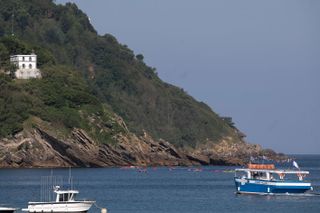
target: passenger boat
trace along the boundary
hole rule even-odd
[[[0,213],[13,213],[18,209],[14,208],[4,207],[0,207]]]
[[[56,200],[51,202],[29,202],[28,204],[28,208],[26,209],[22,209],[22,211],[30,212],[35,213],[44,213],[48,212],[52,213],[69,213],[67,212],[76,213],[86,213],[91,207],[95,202],[96,201],[87,201],[85,200],[81,201],[77,201],[75,200],[76,196],[80,192],[77,190],[60,190],[60,186],[55,186],[54,188],[54,192],[56,195]]]
[[[313,189],[310,182],[304,180],[305,176],[309,174],[309,171],[293,170],[284,170],[275,168],[274,164],[254,164],[250,163],[247,168],[241,168],[235,170],[235,175],[234,179],[236,187],[236,193],[251,194],[299,194],[304,193],[308,191],[312,191]],[[293,165],[297,165],[295,161]]]

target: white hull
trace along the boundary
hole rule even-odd
[[[45,212],[56,213],[60,213],[75,212],[73,213],[87,212],[91,207],[94,202],[95,201],[70,201],[66,202],[29,202],[28,208],[22,210],[25,211],[35,213],[41,213]]]
[[[0,207],[0,213],[12,213],[16,211],[18,209],[14,208],[2,207]]]

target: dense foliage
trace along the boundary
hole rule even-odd
[[[43,68],[42,73],[43,77],[41,80],[35,79],[27,81],[19,80],[14,81],[6,75],[0,74],[0,124],[0,136],[2,137],[15,134],[23,129],[23,123],[29,118],[35,116],[44,121],[50,122],[53,127],[62,128],[65,130],[70,130],[73,128],[81,128],[87,130],[94,138],[103,143],[110,142],[113,135],[123,130],[117,123],[112,121],[112,114],[94,95],[78,72],[69,67],[57,66]],[[91,122],[89,118],[97,118],[106,125],[109,124],[110,131],[102,131],[96,124]]]
[[[157,75],[155,68],[148,67],[143,61],[143,54],[136,55],[125,45],[120,44],[113,36],[108,34],[99,36],[91,25],[88,18],[75,4],[57,5],[50,0],[1,0],[0,15],[0,56],[1,64],[5,67],[10,53],[23,53],[35,50],[38,56],[40,68],[51,66],[50,71],[45,71],[48,78],[30,81],[24,85],[27,93],[38,99],[39,103],[30,102],[27,95],[17,103],[13,100],[7,101],[12,96],[25,94],[15,81],[1,80],[5,82],[3,88],[14,87],[10,92],[2,95],[6,103],[29,109],[28,113],[18,113],[14,108],[4,114],[12,118],[15,124],[3,125],[3,123],[10,123],[8,119],[1,119],[1,129],[6,129],[0,135],[11,134],[22,129],[18,124],[31,114],[38,116],[51,121],[55,118],[62,121],[66,127],[83,126],[78,111],[83,105],[89,105],[93,107],[100,101],[110,106],[112,110],[124,118],[130,130],[140,134],[144,129],[157,138],[163,138],[180,146],[194,146],[207,140],[216,141],[224,136],[233,135],[235,131],[206,105],[195,100],[181,89],[163,82]],[[73,76],[69,70],[78,70],[79,75],[76,79],[84,79],[78,84],[69,78],[72,87],[64,87],[66,84],[64,75]],[[68,67],[63,69],[53,66],[54,64],[64,65]],[[14,28],[14,36],[11,35],[12,21]],[[70,116],[67,120],[66,115]]]

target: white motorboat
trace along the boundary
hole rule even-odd
[[[14,208],[4,207],[0,207],[0,213],[13,213],[18,209]]]
[[[28,204],[28,208],[26,209],[22,209],[22,211],[24,211],[32,213],[44,213],[48,212],[53,213],[69,213],[67,212],[76,213],[84,213],[88,211],[95,202],[96,201],[89,201],[85,200],[79,201],[76,200],[76,195],[80,193],[79,192],[78,190],[60,190],[60,186],[55,186],[54,188],[54,192],[56,195],[56,200],[51,202],[29,202]]]

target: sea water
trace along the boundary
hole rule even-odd
[[[228,212],[287,212],[293,213],[320,212],[320,196],[272,196],[250,195],[236,195],[233,179],[234,175],[232,171],[235,167],[213,166],[208,167],[202,167],[201,169],[181,167],[172,168],[164,167],[142,169],[112,168],[98,168],[72,169],[72,174],[74,181],[74,186],[80,191],[79,199],[96,200],[99,206],[107,208],[109,213],[202,213],[217,212],[221,213]],[[27,201],[39,201],[41,193],[41,176],[49,176],[53,173],[54,176],[65,176],[67,181],[69,174],[69,169],[0,169],[0,204],[5,204],[9,206],[22,208],[27,207]],[[312,183],[315,190],[320,193],[320,155],[300,155],[295,157],[301,168],[307,170],[311,173],[308,178]],[[94,206],[90,210],[91,213],[100,212],[100,210]]]

